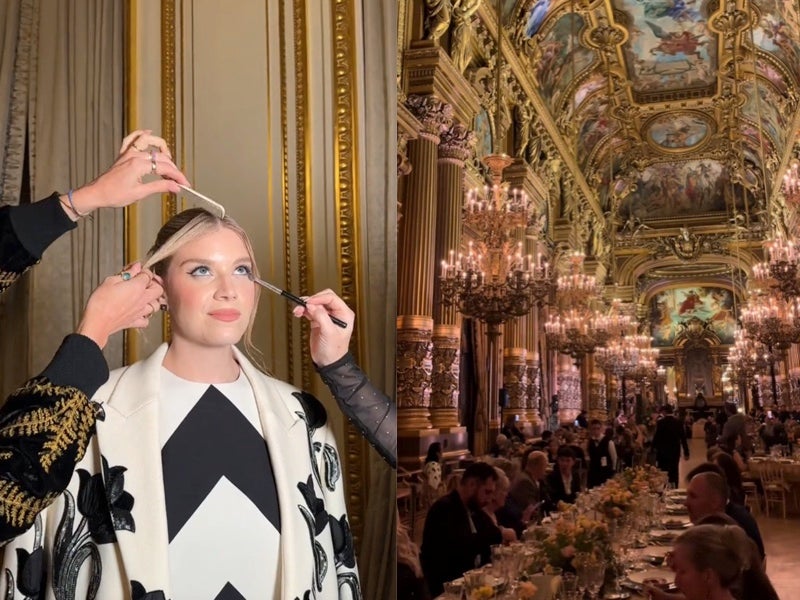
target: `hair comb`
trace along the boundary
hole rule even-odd
[[[222,205],[208,197],[185,185],[178,184],[183,191],[183,195],[191,199],[194,205],[207,210],[212,214],[221,219],[224,218],[226,213],[225,209]]]

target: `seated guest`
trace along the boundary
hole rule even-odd
[[[431,596],[428,590],[422,570],[419,558],[419,548],[411,539],[406,528],[401,521],[399,514],[396,514],[396,530],[397,538],[396,545],[397,567],[397,597],[412,600],[430,600]]]
[[[520,539],[525,528],[522,518],[522,514],[513,503],[508,502],[509,491],[511,486],[509,478],[500,467],[494,466],[498,478],[494,495],[484,510],[500,530],[504,541],[515,541]]]
[[[545,450],[548,458],[549,463],[554,464],[557,460],[557,456],[560,445],[559,439],[554,436],[549,440]]]
[[[509,440],[523,442],[525,437],[521,430],[516,426],[516,416],[512,414],[508,414],[505,418],[503,427],[501,429],[501,433],[505,435]]]
[[[672,568],[675,572],[675,583],[680,590],[680,594],[669,594],[646,585],[645,590],[654,600],[729,600],[733,599],[742,600],[777,600],[777,594],[762,569],[753,568],[747,537],[739,526],[704,524],[690,528],[677,539],[670,559]]]
[[[764,556],[764,547],[758,526],[755,520],[745,507],[729,501],[729,489],[721,469],[715,464],[704,463],[696,468],[697,473],[692,476],[687,487],[687,497],[685,503],[692,523],[696,523],[704,517],[712,513],[723,512],[734,519],[750,538],[756,543],[762,560]]]
[[[431,593],[435,598],[443,592],[443,583],[460,577],[464,572],[490,562],[490,546],[504,542],[502,534],[483,510],[494,496],[497,480],[497,474],[493,466],[483,462],[475,462],[465,470],[456,489],[436,501],[429,509],[425,520],[421,550],[421,565]]]
[[[541,440],[531,443],[530,446],[534,449],[544,451],[547,447],[553,437],[553,432],[549,430],[544,430],[541,434]]]
[[[587,481],[588,489],[602,484],[612,477],[615,471],[617,457],[615,445],[609,436],[605,434],[603,424],[598,419],[593,419],[590,424],[590,437],[587,443],[587,450],[589,458]]]
[[[575,462],[574,454],[570,448],[566,446],[561,446],[558,451],[556,466],[553,471],[546,479],[546,483],[549,490],[549,510],[556,510],[559,501],[572,504],[576,501],[577,495],[580,491],[580,483],[578,477],[573,474],[573,470]]]
[[[510,490],[509,500],[524,517],[527,511],[528,519],[542,515],[542,506],[547,503],[548,492],[545,483],[546,471],[548,463],[547,455],[541,451],[533,450],[523,457],[522,472]]]
[[[497,435],[495,443],[491,448],[489,452],[490,456],[496,457],[507,456],[511,448],[511,443],[508,437],[505,434],[501,433]]]

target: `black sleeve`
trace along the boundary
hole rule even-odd
[[[26,205],[0,207],[0,293],[9,286],[24,272],[39,261],[46,248],[56,239],[68,231],[75,228],[76,224],[66,215],[60,205],[58,192],[46,199]]]
[[[359,368],[351,354],[347,353],[344,357],[329,365],[317,369],[324,383],[328,386],[345,416],[358,427],[362,434],[368,441],[392,467],[396,469],[396,453],[397,443],[396,420],[397,414],[396,404],[387,396],[370,383],[363,371]]]
[[[95,427],[96,409],[90,398],[108,377],[108,367],[98,346],[84,336],[73,334],[66,338],[49,365],[40,375],[30,380],[10,396],[0,411],[0,542],[7,542],[28,529],[41,511],[66,489],[78,461],[82,459]]]

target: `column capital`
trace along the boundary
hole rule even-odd
[[[422,125],[421,136],[429,138],[438,143],[442,132],[447,129],[452,125],[453,117],[453,107],[432,95],[418,95],[414,94],[409,96],[406,101],[406,105],[415,117],[419,120]]]
[[[452,162],[458,166],[463,167],[465,161],[468,160],[474,151],[477,138],[474,132],[468,129],[460,123],[455,123],[450,127],[442,131],[440,136],[439,153],[439,159],[449,162]]]

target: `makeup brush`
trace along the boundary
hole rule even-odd
[[[274,285],[255,277],[251,272],[248,276],[250,280],[259,285],[280,296],[282,296],[299,305],[305,307],[307,306],[305,301],[299,297],[285,290],[283,290]],[[338,326],[342,328],[347,328],[347,323],[333,315],[329,315],[330,319]]]

